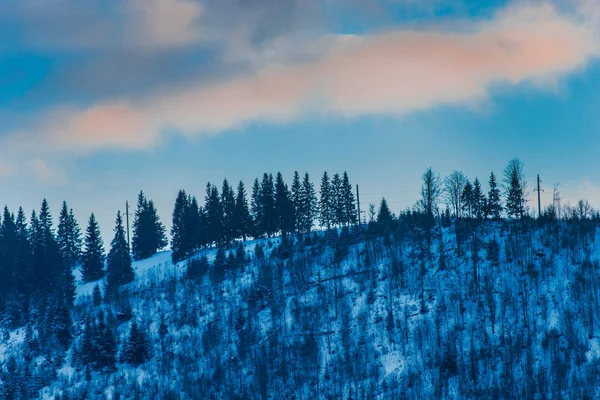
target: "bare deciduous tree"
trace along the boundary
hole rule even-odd
[[[444,194],[445,200],[448,205],[453,211],[456,218],[460,216],[462,205],[461,196],[464,187],[467,181],[467,177],[465,175],[462,171],[455,170],[449,175],[445,178],[444,183]]]

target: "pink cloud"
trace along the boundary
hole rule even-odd
[[[490,86],[497,83],[518,84],[529,82],[542,86],[554,85],[559,78],[584,66],[598,51],[595,29],[580,18],[561,14],[550,4],[507,7],[489,21],[471,25],[461,32],[400,30],[362,36],[325,37],[318,47],[326,49],[318,59],[294,65],[270,65],[262,67],[252,75],[241,76],[208,86],[191,84],[185,89],[155,95],[135,103],[123,102],[100,104],[85,110],[62,110],[58,119],[52,112],[42,121],[37,132],[20,133],[50,148],[78,151],[87,151],[103,148],[145,148],[157,145],[165,128],[173,128],[185,135],[213,134],[254,121],[286,122],[311,114],[328,113],[350,117],[377,114],[403,115],[443,104],[473,104],[487,97]]]

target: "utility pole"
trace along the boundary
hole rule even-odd
[[[357,203],[357,220],[359,225],[361,224],[360,219],[361,215],[360,206],[359,187],[357,183],[356,187]]]
[[[129,251],[131,251],[130,243],[130,239],[129,220],[129,208],[128,201],[126,201],[126,216],[127,234],[127,239]]]
[[[540,178],[538,173],[537,178],[537,189],[534,190],[537,191],[538,199],[538,218],[541,218],[541,191],[543,191],[540,187]]]

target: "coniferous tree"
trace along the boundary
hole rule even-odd
[[[97,369],[101,371],[106,370],[111,371],[115,370],[117,348],[117,344],[115,336],[112,330],[107,325],[102,314],[101,313],[99,320],[93,339],[95,347],[95,365]]]
[[[500,200],[500,191],[498,187],[494,173],[492,172],[489,179],[489,190],[487,200],[487,214],[495,220],[499,220],[502,210],[502,206]]]
[[[192,279],[200,279],[209,271],[210,265],[207,257],[204,253],[200,258],[196,259],[190,259],[188,263],[186,272],[187,278]]]
[[[153,254],[167,246],[168,242],[166,233],[166,229],[160,220],[156,209],[152,200],[148,200],[148,215],[150,226],[150,231],[151,235],[149,251]]]
[[[339,226],[343,225],[344,221],[344,213],[343,190],[343,184],[340,176],[337,172],[333,177],[331,183],[331,187],[332,205],[333,209],[332,214],[333,220],[333,224]]]
[[[334,217],[334,212],[332,191],[330,182],[329,177],[326,170],[322,176],[320,188],[319,209],[319,219],[321,226],[325,227],[328,229],[330,229],[333,223]]]
[[[107,259],[107,284],[110,289],[129,283],[134,280],[134,272],[131,265],[132,261],[124,230],[122,217],[120,212],[118,210],[114,230],[115,235],[111,243],[111,247]]]
[[[379,208],[378,214],[377,217],[377,223],[383,226],[389,226],[389,225],[393,220],[393,216],[390,210],[387,202],[385,198],[382,198]]]
[[[241,180],[238,185],[235,203],[235,219],[237,226],[238,237],[240,234],[245,242],[247,236],[252,235],[252,219],[247,199],[247,196],[244,184]]]
[[[40,208],[39,217],[32,213],[32,222],[30,226],[31,257],[32,267],[35,272],[35,279],[37,283],[36,287],[46,294],[55,294],[60,293],[64,286],[63,278],[65,278],[64,267],[64,262],[62,261],[52,226],[52,218],[48,202],[44,199]]]
[[[202,230],[202,212],[198,204],[196,197],[188,196],[188,206],[185,215],[185,237],[184,246],[187,250],[189,255],[191,254],[201,247],[203,243],[201,236]]]
[[[275,196],[274,183],[272,174],[265,173],[260,187],[261,188],[262,216],[263,220],[260,222],[261,230],[262,232],[266,233],[267,237],[271,237],[277,227],[275,215]]]
[[[16,277],[15,263],[18,255],[16,254],[17,248],[17,236],[14,216],[5,205],[2,219],[2,223],[0,229],[0,298],[5,299],[9,294],[13,293],[16,286]]]
[[[301,230],[301,222],[302,218],[301,201],[302,187],[300,177],[298,171],[295,171],[291,188],[291,194],[292,208],[294,216],[294,229],[298,234]]]
[[[73,209],[69,210],[65,201],[64,201],[60,212],[57,235],[57,240],[59,247],[60,253],[64,261],[69,267],[73,267],[80,260],[81,254],[81,248],[82,244],[81,233],[79,226],[73,214]]]
[[[166,235],[166,231],[164,226],[159,219],[157,211],[152,200],[147,200],[141,191],[138,196],[138,201],[133,224],[132,252],[134,260],[139,260],[147,258],[155,254],[159,250],[165,247],[168,243]]]
[[[223,215],[223,236],[225,243],[231,243],[237,237],[235,215],[235,195],[233,189],[228,183],[227,179],[224,179],[222,187],[221,196]]]
[[[149,250],[148,237],[149,225],[147,215],[148,202],[142,191],[140,191],[133,223],[132,251],[134,259],[139,260],[149,257]]]
[[[30,260],[31,256],[30,230],[27,224],[27,219],[24,211],[22,207],[19,207],[15,223],[16,239],[16,260],[13,268],[15,281],[19,292],[26,296],[32,292],[35,286],[34,281],[34,270],[33,265]]]
[[[183,190],[180,190],[176,199],[172,216],[171,238],[172,259],[174,263],[185,258],[189,251],[189,237],[191,233],[187,227],[189,218],[188,211],[189,206],[187,193]]]
[[[82,257],[83,261],[82,266],[82,275],[84,282],[96,281],[104,276],[104,270],[103,272],[105,258],[103,244],[99,226],[93,213],[92,213],[89,219],[85,240],[85,249]]]
[[[262,230],[263,213],[262,200],[262,196],[260,184],[258,178],[255,178],[252,189],[251,200],[251,207],[253,223],[253,235],[256,237],[261,237],[264,233]]]
[[[486,205],[486,199],[483,193],[480,182],[476,177],[473,184],[473,211],[474,217],[479,219],[483,219],[485,211]]]
[[[275,182],[275,192],[274,205],[275,217],[277,224],[277,230],[281,232],[284,237],[289,233],[293,231],[293,216],[291,194],[286,183],[284,182],[283,175],[278,171]]]
[[[208,242],[209,246],[213,243],[218,244],[222,243],[223,239],[223,210],[220,196],[217,187],[208,183],[207,185],[205,202],[206,220],[206,229]]]
[[[523,171],[523,163],[518,159],[512,159],[509,163],[504,173],[504,184],[506,196],[506,210],[509,217],[519,219],[524,217],[527,211],[525,192],[526,188],[526,183]]]
[[[342,206],[343,224],[347,226],[352,225],[356,222],[356,209],[354,196],[350,182],[348,177],[347,172],[344,172],[342,180]]]
[[[313,183],[310,180],[309,174],[305,173],[301,188],[299,210],[301,214],[300,224],[302,232],[310,233],[314,222],[317,216],[318,206],[316,195]]]
[[[150,350],[150,345],[145,334],[138,326],[137,322],[134,320],[131,324],[128,336],[123,344],[121,356],[121,361],[136,366],[148,361]]]

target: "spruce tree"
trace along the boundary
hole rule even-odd
[[[261,185],[262,218],[261,224],[261,230],[267,234],[267,237],[271,237],[276,230],[275,205],[275,194],[274,183],[272,174],[264,173]]]
[[[257,237],[261,237],[264,233],[262,230],[263,213],[262,200],[262,196],[260,184],[258,178],[255,178],[252,189],[251,200],[251,207],[253,223],[253,236]]]
[[[17,257],[17,236],[14,216],[9,210],[5,205],[0,230],[0,298],[6,298],[9,294],[13,293],[16,287],[16,274],[15,265]]]
[[[172,258],[173,262],[177,262],[183,259],[187,256],[189,249],[189,241],[188,237],[192,233],[188,231],[187,223],[189,218],[188,213],[189,204],[188,201],[188,196],[184,190],[180,190],[176,199],[172,216],[171,239]]]
[[[486,200],[478,178],[475,178],[473,185],[473,213],[475,217],[479,219],[483,219],[485,211],[485,204]]]
[[[300,221],[302,230],[303,232],[310,233],[314,222],[317,216],[318,206],[316,195],[313,183],[310,180],[309,174],[306,172],[302,184],[300,195],[300,204],[299,208],[302,216]]]
[[[168,242],[165,228],[159,219],[157,211],[152,200],[147,200],[141,191],[138,197],[138,201],[133,224],[132,252],[134,260],[141,260],[152,256],[159,250],[167,246]]]
[[[103,271],[105,258],[103,245],[103,241],[101,237],[100,229],[94,214],[92,213],[89,218],[88,225],[86,232],[85,243],[85,249],[83,254],[82,273],[84,282],[96,281],[104,276],[104,272]]]
[[[74,216],[73,211],[68,209],[67,203],[63,201],[59,219],[57,235],[57,240],[59,247],[60,253],[64,261],[69,267],[73,267],[79,260],[81,256],[81,246],[82,244],[80,228]]]
[[[514,159],[509,162],[504,174],[504,181],[506,196],[506,210],[509,217],[514,218],[523,218],[527,211],[525,192],[526,188],[526,183],[523,172],[523,164],[519,159]]]
[[[201,208],[200,210],[196,197],[188,196],[188,206],[185,215],[185,235],[184,246],[187,250],[188,256],[204,245],[201,239],[202,225]]]
[[[277,230],[281,232],[284,237],[289,233],[293,231],[293,217],[291,195],[287,185],[284,181],[283,175],[278,171],[275,182],[275,192],[274,207]]]
[[[206,220],[206,227],[207,237],[209,245],[213,243],[218,244],[222,243],[223,239],[223,210],[219,192],[216,186],[209,183],[207,185],[205,202]]]
[[[245,188],[244,184],[241,180],[238,185],[237,190],[235,204],[235,215],[234,219],[236,223],[236,228],[239,236],[240,234],[245,242],[247,236],[252,235],[252,217],[251,217]]]
[[[502,207],[500,199],[500,191],[497,184],[495,176],[493,172],[491,172],[489,180],[489,190],[487,200],[487,214],[495,220],[499,219],[502,211]]]
[[[327,172],[325,171],[322,177],[321,182],[320,188],[319,209],[319,221],[322,226],[330,229],[332,225],[333,221],[333,216],[334,212],[332,191],[331,186]]]
[[[292,209],[294,216],[294,230],[298,233],[302,230],[301,223],[303,218],[301,206],[301,201],[302,187],[300,177],[298,171],[295,171],[291,188],[291,193]]]
[[[347,172],[344,172],[342,180],[342,207],[343,223],[347,226],[355,224],[356,220],[356,209],[354,196],[351,184],[350,184]]]
[[[168,245],[166,230],[159,217],[153,201],[149,199],[148,204],[148,215],[150,226],[150,231],[151,235],[149,251],[151,252],[151,256]]]
[[[343,193],[343,189],[342,180],[339,174],[337,172],[333,177],[331,183],[331,191],[333,211],[333,224],[337,226],[343,225],[344,221],[344,212]]]
[[[221,196],[223,215],[223,238],[226,243],[231,243],[236,237],[236,233],[235,208],[235,195],[233,190],[226,179],[224,179],[222,187]]]
[[[390,210],[387,202],[385,198],[382,198],[379,208],[378,214],[377,217],[377,223],[383,226],[388,226],[393,220],[393,216]]]
[[[123,344],[121,356],[121,361],[135,366],[139,365],[147,361],[149,357],[150,345],[144,333],[138,326],[136,320],[132,321],[128,336]]]
[[[148,203],[142,191],[139,192],[136,211],[134,216],[133,227],[132,248],[133,258],[136,260],[140,260],[150,256],[149,251],[148,234],[149,228],[147,208],[148,208]]]
[[[134,272],[132,268],[132,262],[128,245],[126,239],[121,213],[118,210],[114,230],[115,235],[111,243],[111,247],[107,259],[107,284],[109,289],[112,289],[130,282],[134,280]]]

